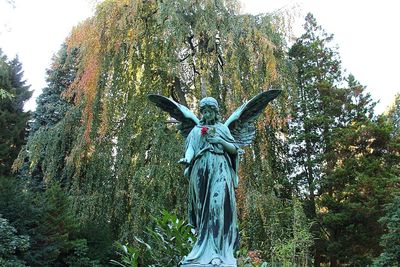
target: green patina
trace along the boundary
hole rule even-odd
[[[220,122],[219,106],[217,101],[211,97],[203,98],[200,102],[200,112],[202,116],[201,121],[187,108],[174,101],[159,95],[150,95],[149,99],[159,107],[181,122],[181,132],[186,138],[185,157],[178,161],[186,166],[185,174],[189,179],[189,190],[188,211],[189,221],[195,228],[197,235],[197,240],[192,250],[182,261],[182,266],[238,266],[234,254],[239,248],[238,223],[235,196],[235,189],[238,185],[238,171],[240,147],[250,144],[255,134],[254,122],[269,102],[279,95],[280,90],[269,90],[258,95],[238,108],[228,119],[224,124]]]

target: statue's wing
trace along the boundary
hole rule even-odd
[[[181,122],[180,126],[178,127],[183,136],[186,138],[193,127],[199,124],[199,119],[185,106],[178,103],[173,100],[163,96],[154,94],[148,95],[148,99],[164,111],[169,112],[170,116]]]
[[[251,144],[254,137],[256,128],[254,124],[255,120],[257,119],[269,102],[276,98],[281,92],[281,90],[268,90],[257,95],[237,109],[233,113],[227,120],[225,124],[229,129],[236,142],[240,147],[245,146]]]

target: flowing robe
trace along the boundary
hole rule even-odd
[[[189,201],[188,205],[189,221],[195,228],[197,233],[197,240],[191,252],[182,260],[182,266],[198,266],[210,264],[213,259],[218,259],[222,262],[220,266],[236,266],[236,260],[233,253],[238,249],[238,237],[237,216],[234,190],[237,185],[238,180],[237,176],[238,158],[237,153],[232,155],[223,150],[222,145],[211,144],[207,142],[206,137],[207,134],[217,135],[237,148],[234,140],[225,124],[217,123],[212,125],[197,126],[193,128],[186,140],[186,149],[190,146],[193,148],[195,157],[189,169]],[[204,136],[202,133],[202,127],[210,128]]]

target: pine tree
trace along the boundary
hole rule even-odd
[[[11,61],[8,61],[6,56],[2,54],[0,49],[0,88],[6,92],[7,97],[0,98],[0,125],[1,129],[0,136],[0,176],[10,175],[11,167],[25,141],[25,131],[29,117],[29,112],[23,112],[23,103],[30,98],[32,93],[23,78],[22,66],[17,57]]]
[[[305,32],[291,48],[289,54],[297,68],[296,90],[293,95],[293,113],[290,128],[291,157],[294,173],[293,180],[300,194],[305,193],[305,208],[307,216],[315,222],[312,231],[315,238],[314,250],[315,256],[314,266],[319,266],[323,262],[330,262],[331,267],[344,263],[361,266],[371,264],[373,258],[379,254],[379,236],[383,233],[378,221],[382,213],[382,204],[390,202],[390,194],[384,193],[393,186],[393,182],[397,174],[395,166],[398,162],[397,149],[390,137],[390,126],[382,119],[374,116],[374,105],[370,96],[364,92],[365,88],[351,75],[345,79],[341,73],[339,56],[336,49],[329,46],[333,37],[323,32],[310,13],[306,18]],[[347,81],[347,87],[342,86]]]
[[[45,265],[60,266],[64,262],[66,257],[71,251],[73,247],[73,241],[78,229],[78,223],[72,212],[69,199],[67,195],[61,188],[59,184],[55,183],[46,188],[43,193],[37,194],[34,200],[35,207],[40,209],[35,226],[28,230],[30,234],[32,243],[30,251],[26,256],[26,261],[33,266],[47,266]]]
[[[386,115],[389,121],[389,122],[393,124],[393,135],[396,136],[400,135],[400,94],[397,94],[394,98],[394,102],[392,106],[387,110]]]
[[[26,142],[25,137],[25,132],[30,113],[23,111],[24,102],[29,99],[32,93],[23,78],[22,66],[17,57],[10,62],[0,49],[0,89],[2,92],[2,97],[0,97],[0,125],[1,129],[0,134],[0,229],[1,227],[0,262],[0,266],[25,266],[23,255],[30,245],[30,236],[19,227],[23,224],[31,221],[30,214],[30,207],[25,206],[22,189],[19,183],[11,172],[12,165],[22,145]]]
[[[47,71],[47,81],[48,87],[43,88],[42,93],[37,100],[37,106],[35,111],[33,114],[33,120],[30,133],[32,135],[41,127],[49,127],[53,126],[62,119],[67,111],[71,107],[71,103],[67,102],[62,96],[62,93],[69,87],[76,75],[77,63],[77,51],[76,49],[67,53],[67,49],[65,44],[63,44],[57,55],[53,57],[53,67]]]
[[[325,162],[324,153],[330,149],[330,133],[335,124],[335,119],[340,111],[340,104],[338,104],[338,96],[342,92],[336,88],[341,81],[340,60],[336,49],[330,46],[333,36],[325,33],[312,15],[308,13],[304,27],[305,32],[290,49],[289,55],[297,69],[297,73],[295,91],[292,96],[293,100],[293,106],[292,119],[290,123],[290,130],[291,156],[294,174],[293,180],[298,192],[305,192],[305,210],[308,217],[314,221],[312,230],[315,240],[315,258],[314,262],[315,266],[319,266],[324,248],[320,218],[317,213],[317,197],[320,193],[323,173],[322,167]]]
[[[391,173],[395,174],[393,185],[385,192],[393,195],[393,198],[384,207],[384,214],[379,221],[382,225],[384,229],[383,234],[380,239],[380,244],[383,249],[382,253],[374,261],[374,266],[395,266],[400,264],[400,248],[398,244],[400,244],[400,224],[399,220],[400,216],[400,198],[399,194],[400,182],[398,178],[400,175],[398,167],[399,166],[400,136],[400,96],[398,93],[395,97],[393,105],[389,108],[382,117],[390,126],[391,152],[390,157],[387,157],[385,161],[388,166],[391,166]]]
[[[374,262],[375,266],[396,266],[400,265],[400,197],[396,196],[393,201],[385,206],[385,215],[379,220],[386,227],[386,232],[382,236],[381,240],[381,244],[383,248],[383,252],[381,254]]]
[[[19,170],[19,177],[28,180],[32,187],[45,188],[44,180],[48,177],[57,177],[57,180],[61,181],[65,180],[66,172],[62,172],[66,155],[70,146],[71,137],[74,133],[71,125],[65,127],[65,121],[63,119],[68,111],[73,114],[74,110],[72,104],[65,100],[62,96],[62,94],[72,82],[75,76],[77,61],[76,50],[72,51],[68,54],[64,44],[58,53],[53,59],[53,68],[47,71],[47,77],[48,87],[42,89],[42,93],[37,100],[37,106],[32,115],[32,119],[26,147],[22,148],[14,168]]]
[[[375,117],[373,110],[374,104],[369,95],[364,92],[364,88],[351,75],[348,79],[347,100],[344,106],[343,114],[339,120],[342,124],[333,130],[332,144],[334,148],[329,156],[329,168],[326,173],[323,185],[324,189],[319,201],[320,209],[324,210],[323,221],[327,231],[329,233],[327,251],[331,261],[331,265],[337,262],[355,265],[366,265],[371,264],[373,258],[380,253],[379,240],[383,228],[377,223],[382,214],[383,204],[390,202],[392,197],[391,193],[396,175],[395,166],[399,163],[395,143],[390,137],[391,127],[384,119]]]

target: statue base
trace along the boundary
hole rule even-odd
[[[221,261],[221,259],[217,257],[212,260],[211,262],[207,263],[206,263],[186,262],[185,259],[186,258],[185,256],[178,266],[181,267],[237,267],[236,259],[228,263],[225,263]]]
[[[189,263],[180,265],[178,266],[182,267],[237,267],[237,265],[232,265],[222,264],[224,263],[220,264],[210,264],[212,263],[206,264],[194,264]]]

